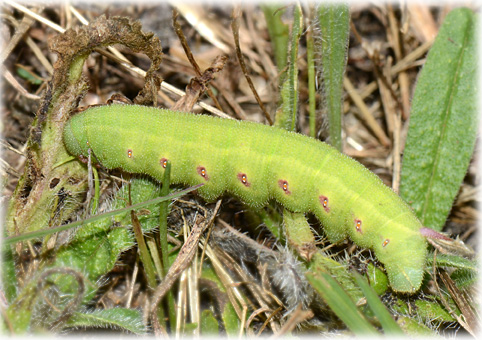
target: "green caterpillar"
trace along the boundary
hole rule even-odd
[[[427,248],[425,239],[420,232],[421,224],[407,204],[400,198],[377,177],[362,165],[326,144],[303,135],[256,123],[236,121],[135,105],[110,105],[90,108],[74,116],[68,121],[64,131],[64,140],[67,150],[75,156],[86,157],[90,148],[98,161],[107,169],[120,168],[127,172],[147,174],[161,182],[167,161],[171,162],[171,182],[188,185],[205,184],[198,191],[201,196],[210,201],[227,192],[239,198],[250,206],[259,207],[274,199],[293,212],[312,212],[321,222],[330,240],[336,242],[348,237],[361,247],[372,249],[379,260],[384,265],[392,287],[395,291],[412,293],[419,289],[422,280]]]

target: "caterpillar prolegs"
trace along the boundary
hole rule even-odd
[[[142,106],[114,104],[89,108],[69,120],[64,131],[64,141],[68,151],[74,155],[87,157],[89,147],[98,161],[108,169],[120,168],[127,172],[145,174],[161,181],[167,161],[171,161],[171,183],[193,185],[205,183],[198,191],[201,196],[210,201],[226,192],[237,197],[250,206],[261,207],[273,198],[292,212],[311,212],[320,220],[330,240],[336,242],[348,237],[360,247],[372,249],[380,262],[384,264],[392,289],[401,292],[415,292],[421,285],[426,254],[426,241],[420,232],[421,224],[408,205],[376,176],[361,164],[324,143],[303,135],[256,123],[244,122]]]

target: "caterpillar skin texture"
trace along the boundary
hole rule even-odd
[[[419,230],[422,226],[406,203],[377,177],[362,165],[326,144],[306,136],[277,128],[255,123],[230,120],[141,106],[112,104],[114,105],[92,107],[74,116],[67,122],[64,132],[64,141],[67,149],[71,154],[81,157],[87,157],[89,147],[98,161],[107,169],[119,168],[131,173],[147,174],[161,182],[167,160],[171,161],[171,183],[193,185],[205,183],[198,191],[201,196],[210,201],[227,192],[237,197],[252,207],[265,206],[270,199],[274,199],[293,212],[312,212],[321,222],[330,240],[335,243],[348,237],[361,247],[372,249],[380,262],[384,264],[392,289],[401,292],[415,292],[421,285],[426,255],[426,242]]]

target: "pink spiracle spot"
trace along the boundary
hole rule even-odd
[[[251,183],[247,181],[247,175],[244,173],[239,173],[238,172],[237,177],[242,183],[243,184],[247,187],[250,187]]]
[[[285,180],[279,180],[278,183],[279,187],[283,189],[285,193],[285,194],[289,195],[291,194],[291,190],[290,192],[289,189],[288,182]]]
[[[328,197],[324,196],[319,196],[319,200],[321,205],[323,206],[324,210],[328,213],[330,212],[330,208],[328,204],[329,202]]]
[[[160,163],[163,168],[166,168],[168,159],[164,158],[162,158],[161,160],[160,158]]]
[[[204,180],[209,180],[209,177],[205,168],[201,166],[198,166],[197,169],[198,174],[202,176],[202,177],[206,179]]]
[[[385,239],[382,244],[383,247],[386,247],[390,242],[390,240],[389,239]]]
[[[363,233],[362,228],[362,221],[360,219],[356,219],[354,221],[355,223],[355,227],[357,232],[362,233]]]
[[[132,158],[133,157],[133,153],[132,149],[128,149],[127,152],[127,154],[128,158]]]

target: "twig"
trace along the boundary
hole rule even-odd
[[[29,99],[36,100],[40,100],[41,98],[40,96],[36,95],[30,93],[26,90],[22,86],[9,71],[2,66],[1,68],[4,76],[5,78],[11,86],[15,88],[21,95]]]
[[[43,17],[32,11],[22,5],[10,0],[4,0],[5,2],[6,3],[20,11],[30,16],[40,22],[44,24],[61,33],[64,33],[66,30],[60,26],[47,19],[43,18]]]
[[[207,226],[207,223],[201,223],[200,221],[196,221],[188,238],[181,249],[176,259],[170,268],[166,276],[160,285],[155,290],[150,308],[151,318],[156,334],[161,334],[163,331],[157,317],[157,312],[159,304],[164,296],[186,268],[189,266],[195,254],[200,236]]]
[[[381,143],[386,147],[390,145],[390,141],[384,132],[370,113],[369,109],[361,98],[352,84],[348,78],[344,77],[343,83],[346,90],[349,95],[352,99],[355,105],[359,108],[361,113],[362,113],[362,117],[369,127],[374,133]]]
[[[174,29],[180,41],[186,55],[189,61],[193,67],[198,77],[201,77],[203,72],[202,72],[193,55],[180,25],[177,19],[179,14],[177,10],[173,9],[173,15],[172,13],[173,23]],[[208,86],[207,88],[207,92],[209,96],[213,101],[218,109],[222,110],[221,106],[216,97],[212,91]]]
[[[232,10],[232,19],[231,26],[235,43],[235,47],[236,53],[240,66],[253,94],[255,97],[266,119],[270,125],[273,125],[273,122],[270,117],[263,103],[256,90],[247,70],[243,55],[241,51],[239,39],[239,24],[240,10],[239,6]]]
[[[312,318],[315,314],[310,310],[302,310],[301,303],[297,308],[291,315],[291,316],[283,326],[281,330],[276,334],[270,337],[270,339],[275,339],[293,330],[296,325],[304,321],[305,320]]]
[[[10,0],[5,0],[6,3],[30,16],[52,28],[60,33],[64,33],[66,30],[60,26],[41,16],[37,14],[25,7],[14,2]],[[118,55],[118,58],[111,58],[116,61],[120,64],[120,65],[129,70],[144,78],[146,77],[146,72],[138,67],[134,66],[122,55],[115,48],[111,48],[108,50],[115,51],[108,55]],[[202,108],[218,116],[224,118],[231,119],[233,118],[218,109],[212,106],[202,102],[198,102],[198,105]],[[184,91],[180,90],[164,81],[161,84],[161,89],[175,95],[181,96],[185,95]],[[95,50],[103,55],[106,55],[108,52],[103,49],[97,49]]]

